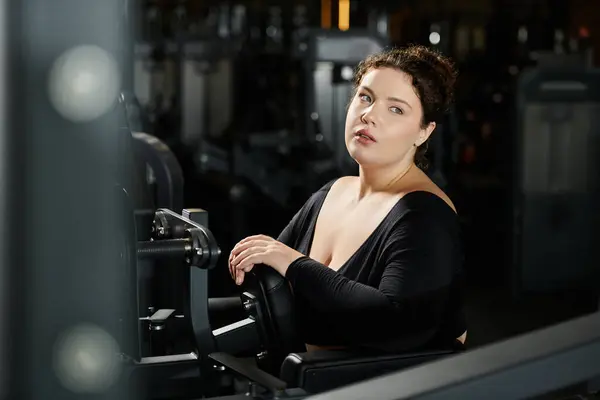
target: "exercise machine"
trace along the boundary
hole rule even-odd
[[[600,72],[583,66],[559,67],[544,66],[527,71],[520,77],[517,110],[517,127],[514,144],[516,159],[513,181],[513,223],[512,236],[513,274],[513,294],[570,291],[597,290],[596,283],[600,273],[598,247],[592,238],[597,237],[599,222],[597,208],[600,183],[597,172],[600,167],[600,129],[592,122],[600,106]],[[577,263],[572,261],[577,254]],[[582,239],[574,240],[578,235]]]
[[[209,273],[216,265],[221,252],[208,227],[208,213],[203,210],[183,210],[181,214],[165,209],[158,209],[152,218],[150,240],[134,242],[137,235],[130,236],[129,247],[135,247],[135,267],[139,276],[145,260],[153,260],[155,268],[164,269],[159,284],[152,293],[152,306],[148,314],[139,316],[139,346],[133,354],[125,356],[129,379],[137,388],[144,387],[147,398],[160,399],[181,396],[208,396],[232,391],[231,373],[252,382],[252,393],[295,396],[303,396],[328,390],[371,377],[449,355],[462,350],[460,344],[442,349],[427,349],[417,352],[386,355],[353,351],[326,351],[307,353],[295,333],[293,309],[293,296],[283,277],[267,266],[257,266],[248,277],[238,298],[209,298]],[[213,322],[215,313],[232,312],[241,317],[217,328]],[[145,215],[136,215],[135,227],[149,226],[140,222]]]
[[[156,137],[143,132],[133,132],[131,134],[134,140],[134,155],[145,165],[145,181],[149,188],[155,208],[167,208],[179,213],[183,210],[184,192],[184,179],[180,164],[175,156],[168,146],[161,140]]]
[[[224,369],[223,373],[231,372],[250,381],[249,394],[253,396],[296,398],[304,398],[312,394],[324,392],[356,382],[448,356],[465,350],[460,341],[446,348],[431,348],[418,351],[395,354],[370,353],[363,351],[324,350],[307,353],[295,333],[293,310],[293,297],[290,287],[278,273],[266,266],[257,266],[247,277],[241,296],[247,318],[240,337],[247,337],[250,332],[256,332],[258,340],[255,357],[238,357],[223,350],[209,354],[209,358]]]
[[[130,379],[139,387],[146,387],[148,397],[165,398],[181,395],[204,395],[204,387],[196,382],[205,376],[201,373],[204,353],[215,348],[214,338],[210,330],[208,308],[208,271],[216,266],[220,251],[208,227],[208,215],[206,211],[197,209],[186,209],[179,214],[167,209],[157,209],[152,220],[150,240],[128,243],[135,248],[137,269],[146,268],[140,261],[149,260],[155,261],[153,267],[169,269],[161,275],[160,285],[155,286],[151,294],[152,307],[148,307],[149,315],[139,316],[139,355],[126,356]]]

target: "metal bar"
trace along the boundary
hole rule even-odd
[[[150,365],[170,363],[174,363],[188,361],[198,361],[198,355],[194,353],[188,353],[186,354],[179,354],[163,356],[147,357],[141,359],[138,365]]]
[[[232,356],[226,353],[217,352],[209,354],[209,358],[229,369],[257,384],[271,391],[275,394],[279,394],[286,389],[287,385],[284,381],[263,371],[246,360]]]
[[[588,388],[587,388],[590,393],[600,393],[600,374],[593,379],[588,382]],[[598,308],[597,309],[599,313],[600,311],[600,298],[599,296]]]
[[[145,163],[152,168],[156,181],[157,186],[155,202],[154,206],[158,208],[167,208],[177,213],[182,212],[184,197],[184,181],[183,172],[179,163],[176,157],[164,142],[153,136],[140,132],[134,132],[133,136],[136,141],[136,145],[140,155]]]
[[[216,348],[229,354],[235,355],[245,351],[254,350],[260,347],[260,342],[255,321],[247,317],[246,319],[238,321],[212,331],[214,337],[216,342]]]
[[[180,258],[182,259],[193,250],[193,242],[189,239],[168,239],[165,240],[141,241],[137,243],[137,257],[141,259],[146,258]]]
[[[456,356],[446,358],[440,361],[427,364],[319,395],[308,397],[312,400],[346,400],[372,398],[383,400],[417,399],[421,400],[448,399],[522,399],[544,394],[576,384],[583,383],[600,374],[600,312],[548,328]]]
[[[10,188],[11,175],[9,157],[11,153],[9,146],[9,122],[8,118],[11,114],[7,109],[8,104],[6,100],[10,95],[7,78],[8,60],[11,60],[8,44],[8,38],[10,27],[7,16],[10,3],[6,0],[0,0],[0,218],[3,222],[0,226],[0,272],[0,399],[8,398],[10,376],[8,375],[10,370],[8,330],[9,324],[9,302],[10,297],[8,292],[10,275],[10,266],[13,265],[9,252],[12,247],[10,237],[11,223],[10,212],[11,198],[14,192]]]

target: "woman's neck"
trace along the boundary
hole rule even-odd
[[[412,159],[408,161],[387,166],[380,166],[366,167],[360,166],[359,171],[359,184],[358,201],[374,193],[397,191],[401,184],[407,181],[417,168]]]

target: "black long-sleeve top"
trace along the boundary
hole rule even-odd
[[[292,287],[295,298],[295,315],[300,337],[306,343],[315,345],[361,347],[391,351],[402,351],[441,346],[451,343],[466,331],[466,323],[463,311],[461,278],[462,272],[462,255],[457,214],[440,198],[430,192],[416,191],[401,198],[371,235],[348,261],[337,272],[306,256],[294,261],[288,268],[286,276]],[[331,181],[311,196],[277,239],[305,255],[309,255],[318,214],[329,190],[335,181]]]

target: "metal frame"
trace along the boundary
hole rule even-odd
[[[8,118],[11,114],[8,108],[7,98],[9,98],[12,91],[8,88],[8,83],[10,52],[8,42],[8,38],[12,26],[8,24],[10,12],[10,2],[6,0],[0,0],[0,128],[0,217],[3,222],[0,228],[0,278],[0,328],[0,367],[0,399],[8,398],[8,394],[10,378],[9,374],[10,368],[8,338],[7,338],[9,323],[9,306],[8,302],[10,298],[9,291],[9,266],[14,265],[10,251],[12,242],[9,234],[12,227],[10,217],[11,206],[16,202],[10,201],[15,197],[13,191],[9,190],[13,181],[12,177],[15,172],[15,168],[10,162],[11,147],[9,142],[10,122]]]
[[[595,313],[493,345],[403,371],[308,398],[312,400],[345,400],[375,398],[382,400],[425,399],[499,399],[503,400],[522,399],[544,394],[576,384],[583,383],[600,375],[600,313]]]
[[[137,153],[145,164],[146,168],[150,168],[154,182],[157,186],[154,205],[157,208],[167,208],[177,213],[181,213],[183,209],[184,197],[184,182],[183,171],[176,157],[167,145],[158,138],[148,134],[140,132],[133,132],[132,135],[135,140],[134,145]]]
[[[125,303],[121,289],[123,269],[118,238],[124,231],[119,227],[121,211],[113,191],[115,163],[118,152],[118,122],[116,116],[106,114],[85,123],[79,123],[59,115],[48,97],[49,74],[57,59],[75,46],[96,45],[120,63],[119,47],[124,39],[113,27],[122,9],[120,0],[104,0],[100,2],[25,0],[20,2],[3,1],[0,6],[1,14],[10,25],[2,24],[4,32],[8,31],[10,48],[3,39],[1,46],[3,67],[9,64],[10,78],[0,87],[3,97],[11,101],[1,103],[2,113],[11,119],[2,118],[2,150],[9,157],[2,157],[2,237],[0,250],[3,288],[2,316],[3,346],[0,375],[7,380],[0,385],[2,398],[129,399],[132,395],[114,381],[102,380],[112,373],[118,359],[118,349],[111,344],[121,344],[121,326],[118,313]],[[77,353],[88,353],[95,365],[77,363]]]
[[[589,393],[600,393],[600,374],[599,376],[588,382],[588,386],[587,388]],[[600,313],[600,296],[599,298],[598,307],[597,309]]]
[[[526,156],[522,141],[525,136],[526,118],[525,111],[527,105],[531,104],[564,106],[575,104],[582,107],[600,104],[600,69],[570,68],[560,69],[543,67],[525,71],[520,78],[516,109],[516,118],[517,134],[513,142],[513,152],[516,156],[512,179],[513,184],[512,235],[512,266],[510,271],[513,296],[518,297],[527,292],[544,291],[555,291],[571,289],[573,285],[582,286],[596,281],[587,278],[588,271],[582,271],[575,281],[566,286],[567,280],[562,277],[551,282],[547,276],[542,279],[527,279],[522,266],[526,256],[522,242],[528,234],[525,227],[526,207],[537,209],[545,207],[544,203],[540,201],[548,197],[555,199],[561,196],[565,198],[576,198],[583,206],[577,208],[585,208],[592,210],[598,198],[598,182],[591,192],[581,189],[577,194],[573,189],[563,193],[547,193],[536,188],[525,188],[528,184],[524,178],[524,164]],[[593,254],[593,244],[589,243],[595,235],[589,227],[594,226],[593,219],[597,217],[591,212],[587,221],[585,215],[579,215],[582,231],[589,231],[582,234],[581,238],[571,241],[576,245],[585,242],[589,250],[579,254],[579,258],[584,260],[591,269],[600,254]],[[597,159],[599,153],[593,154],[600,139],[597,122],[590,121],[589,130],[588,160]],[[588,163],[588,171],[596,171],[599,163],[595,160],[595,164]],[[540,186],[543,179],[528,179]],[[547,271],[547,265],[537,267]],[[589,176],[596,176],[592,173],[588,172]],[[573,247],[571,251],[579,251]],[[575,268],[576,272],[580,265]]]

